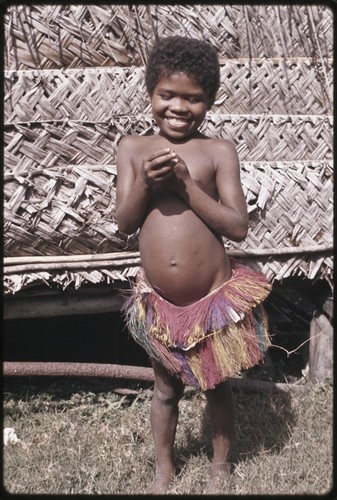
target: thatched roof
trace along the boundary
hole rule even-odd
[[[114,220],[116,171],[115,158],[120,139],[127,134],[148,134],[156,131],[146,97],[143,74],[148,49],[157,36],[179,34],[207,39],[217,48],[221,64],[221,87],[216,101],[203,126],[206,134],[229,138],[236,144],[242,167],[242,180],[250,212],[250,232],[244,244],[226,243],[230,251],[254,260],[271,280],[297,275],[332,278],[332,160],[332,129],[333,33],[331,12],[325,5],[192,5],[16,5],[9,7],[5,17],[5,133],[4,210],[5,292],[12,293],[33,283],[59,284],[63,287],[120,280],[134,275],[139,264],[137,235],[129,238],[119,232]]]

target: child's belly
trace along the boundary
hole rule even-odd
[[[184,203],[180,202],[174,206],[162,204],[150,211],[142,227],[140,234],[140,251],[143,268],[150,285],[167,300],[178,305],[185,305],[195,302],[225,282],[231,276],[231,268],[221,239],[217,237]]]

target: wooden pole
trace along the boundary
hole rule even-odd
[[[63,269],[77,269],[77,270],[94,268],[97,269],[116,267],[135,266],[139,266],[141,262],[139,252],[116,252],[116,253],[81,255],[57,256],[37,256],[5,257],[3,260],[4,267],[3,268],[4,274],[11,274],[34,271],[49,271]],[[247,258],[277,256],[281,256],[332,252],[333,248],[331,245],[316,245],[318,246],[302,247],[266,248],[261,248],[242,250],[228,250],[227,255],[238,258]]]
[[[4,376],[80,376],[93,377],[116,378],[150,381],[154,381],[154,374],[152,368],[137,366],[109,364],[89,363],[55,362],[5,362],[3,364],[3,372]],[[233,388],[244,389],[255,391],[276,391],[287,392],[293,389],[299,391],[308,389],[305,385],[301,385],[271,382],[265,381],[247,380],[235,378],[231,378],[230,382]]]
[[[311,320],[310,327],[309,361],[309,380],[314,383],[322,381],[326,378],[332,377],[333,361],[333,327],[329,320],[325,314],[320,314],[319,316],[315,317]]]

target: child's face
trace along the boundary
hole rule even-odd
[[[160,129],[160,133],[170,139],[179,140],[186,138],[196,132],[204,120],[208,107],[207,97],[200,85],[184,73],[179,72],[168,76],[163,76],[156,86],[150,99],[152,106],[152,112],[155,120]]]

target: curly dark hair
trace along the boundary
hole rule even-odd
[[[208,110],[213,105],[218,88],[220,84],[220,72],[219,63],[216,51],[210,44],[198,39],[176,36],[172,36],[160,40],[153,48],[149,55],[146,67],[145,78],[146,89],[151,97],[155,87],[163,76],[169,76],[174,73],[178,72],[182,72],[193,78],[202,88],[206,93],[208,100]]]

